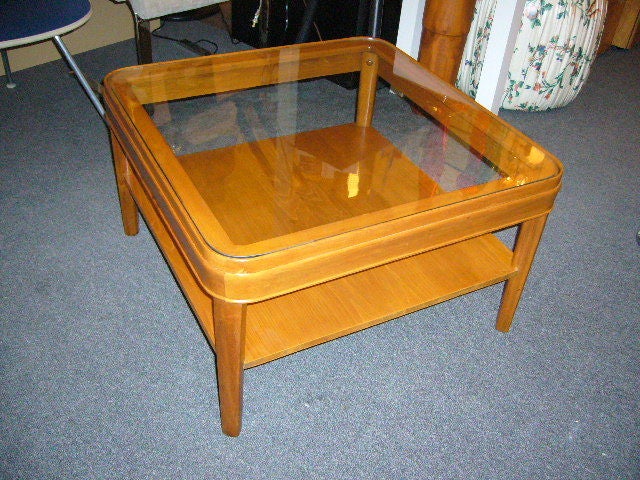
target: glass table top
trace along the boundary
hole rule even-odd
[[[389,44],[373,39],[350,39],[331,42],[251,51],[120,70],[110,76],[119,99],[156,160],[159,169],[211,248],[227,256],[256,256],[333,236],[544,180],[560,174],[561,166],[550,154],[460,92],[436,78]],[[359,81],[364,82],[360,88],[346,88]]]

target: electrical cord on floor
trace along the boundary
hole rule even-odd
[[[184,38],[182,39],[168,36],[157,33],[164,25],[164,21],[161,20],[160,26],[155,29],[151,32],[152,36],[158,38],[175,42],[193,52],[199,55],[212,55],[218,52],[218,44],[206,39],[200,39],[195,41],[195,42]],[[203,42],[214,46],[212,51],[198,44]]]

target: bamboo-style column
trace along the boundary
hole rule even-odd
[[[419,62],[436,75],[451,84],[455,83],[467,36],[473,17],[475,0],[428,0],[423,15],[423,27],[419,57]]]

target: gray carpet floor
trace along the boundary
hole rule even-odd
[[[568,107],[541,113],[501,112],[501,116],[556,154],[566,166],[564,186],[552,213],[511,333],[501,335],[493,326],[501,289],[495,286],[247,371],[243,433],[238,439],[220,433],[214,356],[148,231],[129,238],[122,233],[107,131],[61,60],[15,73],[18,88],[0,93],[0,479],[640,479],[640,248],[635,237],[640,225],[640,48],[629,51],[611,50],[598,58],[583,92]],[[79,65],[94,78],[135,62],[133,42],[125,42],[77,56]],[[193,39],[208,35],[224,51],[237,49],[224,34],[199,25]],[[158,40],[155,51],[161,60],[191,55],[180,47]]]

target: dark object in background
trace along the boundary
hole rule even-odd
[[[232,37],[256,48],[295,44],[302,27],[307,0],[264,0],[254,27],[254,19],[260,5],[260,0],[232,0]],[[310,42],[357,36],[369,36],[370,0],[319,0],[312,25],[308,30],[305,40]],[[397,37],[402,0],[385,0],[380,28],[380,38],[395,44]],[[358,78],[356,74],[345,74],[330,78],[347,89],[357,87]]]

